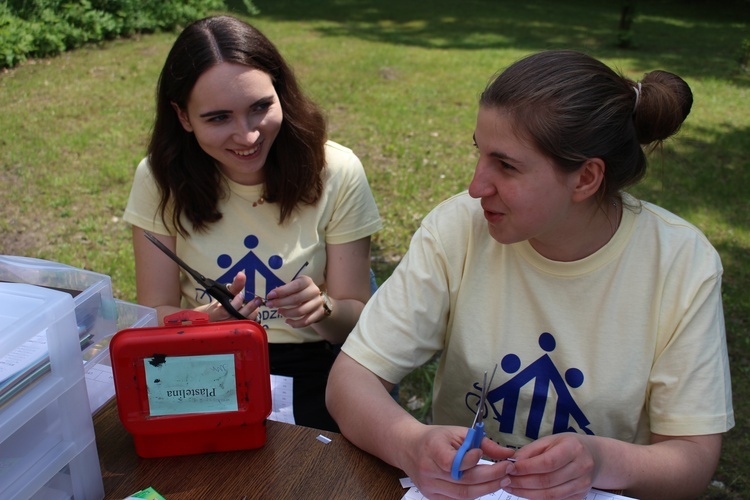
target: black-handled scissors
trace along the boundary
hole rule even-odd
[[[163,252],[188,273],[189,273],[196,282],[204,287],[206,293],[218,301],[230,315],[237,319],[246,320],[247,318],[240,313],[232,306],[231,301],[234,297],[227,287],[227,285],[205,277],[193,269],[189,266],[154,236],[150,232],[144,231],[145,236]]]

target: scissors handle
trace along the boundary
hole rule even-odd
[[[481,448],[481,444],[483,439],[486,434],[484,430],[484,423],[481,422],[470,428],[469,428],[466,436],[454,459],[451,470],[451,475],[453,479],[460,480],[464,472],[460,470],[460,466],[463,459],[468,451],[475,448]]]
[[[206,288],[206,293],[217,300],[230,315],[237,319],[244,320],[248,319],[240,313],[232,306],[231,301],[233,297],[225,285],[207,279],[207,281],[213,282]]]

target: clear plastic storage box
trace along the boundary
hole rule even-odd
[[[104,497],[91,413],[115,396],[110,364],[109,343],[115,333],[122,329],[157,326],[155,309],[114,299],[109,276],[45,260],[16,256],[0,255],[0,498],[67,499],[95,499]],[[22,373],[16,373],[12,380],[4,380],[11,354],[15,363],[24,358],[28,364]]]
[[[0,390],[4,396],[0,409],[0,498],[56,498],[95,499],[104,497],[104,493],[81,356],[81,339],[74,300],[70,293],[24,284],[0,282]]]
[[[27,257],[0,255],[0,282],[25,283],[65,291],[73,296],[76,323],[85,348],[94,346],[116,331],[117,308],[112,291],[111,280],[109,276],[54,262]]]
[[[103,337],[100,341],[86,349],[83,354],[91,412],[93,413],[115,396],[114,382],[109,351],[109,343],[114,334],[118,331],[131,328],[157,327],[157,317],[155,309],[115,299],[117,315],[116,328],[112,333]]]
[[[113,298],[111,280],[109,276],[55,262],[20,256],[0,255],[0,282],[26,283],[68,292],[73,298],[75,306],[75,317],[81,344],[82,357],[86,367],[86,378],[89,385],[90,407],[93,412],[115,395],[111,373],[108,345],[111,338],[117,331],[128,328],[156,326],[157,318],[155,309],[119,300]]]

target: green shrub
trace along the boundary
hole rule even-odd
[[[194,20],[206,16],[212,10],[226,9],[225,0],[8,0],[0,4],[0,68],[11,68],[28,58],[49,57],[83,45],[135,34],[173,30]],[[251,0],[242,0],[248,13],[253,15],[258,12]]]

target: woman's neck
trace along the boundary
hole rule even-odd
[[[533,239],[528,242],[539,254],[548,259],[563,262],[570,262],[583,259],[593,254],[606,245],[614,236],[620,223],[622,215],[622,201],[617,197],[605,202],[581,209],[580,213],[571,215],[569,224],[559,230],[554,236],[544,239]]]

